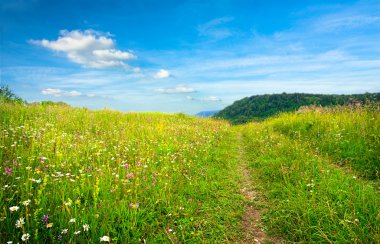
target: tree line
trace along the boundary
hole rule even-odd
[[[333,95],[317,94],[295,93],[282,93],[280,94],[276,94],[256,95],[236,101],[231,105],[220,111],[214,115],[214,118],[220,118],[228,120],[233,124],[240,124],[252,121],[260,121],[281,112],[297,111],[300,107],[313,105],[320,106],[331,106],[353,104],[358,103],[362,104],[370,102],[380,102],[380,93],[371,93],[347,95]]]

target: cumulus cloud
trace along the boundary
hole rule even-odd
[[[30,40],[31,43],[44,47],[51,50],[65,53],[68,59],[73,62],[88,68],[99,68],[116,67],[129,68],[128,64],[124,61],[136,58],[134,54],[130,52],[126,52],[115,49],[115,41],[108,36],[110,35],[91,30],[87,30],[83,31],[77,30],[70,31],[66,30],[62,30],[57,40],[50,41],[45,39],[41,40]]]
[[[73,97],[80,96],[83,94],[79,92],[74,90],[72,91],[66,91],[59,89],[47,88],[45,89],[44,89],[40,92],[44,95],[51,95],[57,97],[65,96],[66,97]]]
[[[164,69],[160,69],[154,76],[154,78],[159,79],[167,78],[170,77],[170,73],[169,71]]]
[[[157,89],[157,92],[169,94],[180,93],[191,93],[196,92],[196,90],[190,87],[180,85],[173,88],[163,88]]]

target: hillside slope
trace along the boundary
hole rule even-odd
[[[265,208],[261,217],[265,227],[269,234],[281,237],[287,243],[380,243],[380,197],[379,193],[380,165],[380,142],[379,138],[380,122],[379,106],[342,106],[331,108],[320,108],[305,110],[299,113],[286,113],[259,123],[249,123],[245,125],[230,127],[240,129],[242,137],[242,147],[245,151],[245,160],[249,162],[252,179],[252,184],[259,192],[258,197],[253,203],[255,208]]]
[[[238,238],[239,224],[243,202],[238,186],[237,160],[231,160],[231,141],[228,130],[230,126],[224,121],[205,120],[180,114],[172,115],[157,113],[124,113],[106,110],[95,111],[56,104],[17,104],[0,102],[0,209],[0,243],[16,242],[29,237],[32,243],[99,243],[99,238],[108,237],[112,243],[206,243],[221,243],[227,239]]]
[[[281,112],[295,111],[302,106],[314,105],[327,106],[350,104],[348,103],[359,102],[364,103],[368,101],[380,101],[380,93],[370,93],[351,95],[328,95],[316,94],[294,93],[291,94],[283,93],[282,94],[262,95],[258,95],[247,97],[237,101],[214,115],[215,118],[220,118],[225,119],[234,124],[239,124],[248,122],[254,120],[262,120]]]

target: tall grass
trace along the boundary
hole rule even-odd
[[[263,189],[266,208],[263,219],[268,232],[281,237],[284,241],[297,242],[378,243],[380,239],[380,195],[375,185],[379,185],[380,119],[378,107],[343,107],[324,109],[308,109],[295,113],[287,113],[260,123],[255,123],[231,128],[226,122],[189,117],[182,114],[172,115],[157,113],[122,113],[108,110],[96,111],[54,104],[32,105],[0,103],[0,242],[64,243],[92,243],[102,241],[117,243],[213,243],[242,241],[244,230],[240,223],[246,203],[240,193],[241,173],[238,168],[247,164],[251,167],[256,189]]]
[[[275,131],[282,133],[288,136],[293,140],[303,141],[311,144],[317,152],[327,154],[338,165],[343,165],[352,168],[359,175],[368,179],[380,179],[380,109],[378,103],[364,106],[350,106],[327,108],[319,108],[305,109],[296,113],[291,113],[283,114],[276,119],[269,120]]]
[[[33,242],[45,243],[60,242],[81,243],[105,241],[109,238],[111,242],[127,243],[152,242],[201,242],[207,241],[218,242],[227,240],[235,235],[241,213],[239,209],[242,199],[238,191],[238,186],[229,180],[234,173],[234,162],[224,162],[227,148],[225,144],[229,125],[224,122],[198,119],[180,115],[168,115],[156,113],[133,113],[127,114],[111,111],[93,111],[65,106],[16,105],[3,103],[0,108],[0,163],[2,172],[0,176],[0,242],[12,241],[16,243],[23,240]],[[225,163],[225,167],[219,168],[220,163]]]
[[[320,111],[309,111],[297,114],[283,114],[274,119],[270,119],[263,123],[249,124],[241,128],[247,149],[246,154],[251,162],[252,172],[257,181],[264,188],[263,192],[267,199],[267,211],[263,218],[269,231],[291,242],[379,243],[380,239],[380,196],[377,189],[367,181],[359,178],[356,173],[360,172],[367,177],[373,177],[377,175],[373,170],[378,168],[379,151],[373,151],[379,147],[378,137],[379,133],[379,115],[378,110],[365,109],[339,108]],[[337,161],[347,161],[356,171],[351,171],[344,167],[340,168],[335,165]]]

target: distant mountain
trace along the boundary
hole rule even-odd
[[[216,110],[212,111],[202,111],[194,115],[196,116],[204,118],[207,118],[212,116],[220,111],[221,110]]]
[[[229,106],[215,114],[214,117],[226,119],[233,124],[240,124],[255,120],[258,121],[274,115],[280,112],[296,111],[302,106],[314,105],[325,106],[342,105],[350,103],[359,102],[364,103],[370,101],[380,101],[380,93],[370,93],[350,95],[328,95],[316,94],[294,93],[291,94],[283,93],[282,94],[262,95],[257,95],[244,98],[235,102]]]

